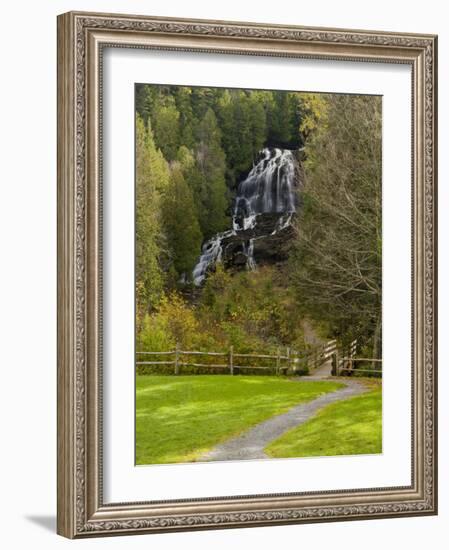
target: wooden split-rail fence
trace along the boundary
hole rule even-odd
[[[357,348],[357,340],[353,340],[347,349],[341,350],[338,348],[335,340],[335,346],[330,350],[332,363],[332,375],[336,376],[349,375],[356,373],[367,374],[382,375],[382,359],[374,358],[365,358],[356,356]],[[369,368],[363,368],[363,363],[367,363],[371,365]],[[362,362],[362,367],[359,366]]]
[[[250,369],[275,370],[276,374],[280,374],[289,370],[294,370],[295,366],[299,363],[298,353],[288,348],[282,353],[280,347],[276,354],[248,353],[234,353],[234,346],[230,346],[229,351],[223,352],[187,351],[182,350],[177,346],[175,350],[171,351],[157,352],[151,351],[138,351],[137,354],[139,360],[135,362],[137,366],[173,366],[174,374],[179,374],[181,367],[188,367],[205,368],[227,370],[232,376],[237,370]],[[155,356],[166,356],[167,359],[155,361],[148,359]],[[201,362],[201,358],[213,358],[214,359],[221,362]],[[246,361],[250,361],[250,364],[240,364]],[[192,357],[195,359],[186,360]]]
[[[336,340],[331,340],[323,347],[302,353],[287,347],[284,352],[279,347],[276,353],[267,354],[259,353],[235,353],[233,345],[225,352],[186,351],[177,346],[175,350],[169,351],[138,351],[136,364],[138,368],[147,366],[151,368],[166,367],[173,368],[173,373],[179,375],[181,367],[194,367],[200,369],[218,369],[233,375],[237,372],[252,370],[273,370],[277,375],[286,374],[304,373],[308,371],[312,374],[321,366],[326,363],[331,363],[330,374],[335,376],[350,375],[356,371],[361,373],[382,374],[382,370],[373,368],[373,363],[381,366],[382,360],[378,359],[356,358],[357,341],[353,341],[344,353],[338,348]],[[368,362],[372,364],[369,370],[357,367],[357,362]]]
[[[332,372],[335,376],[350,375],[354,373],[360,373],[382,375],[382,359],[372,358],[348,357],[339,358],[338,352],[334,354],[332,361]],[[367,363],[373,365],[369,368],[364,368],[357,365],[359,363]]]

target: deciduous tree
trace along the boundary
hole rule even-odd
[[[381,97],[330,95],[325,97],[326,105],[320,100],[319,111],[324,114],[319,125],[311,126],[305,149],[307,157],[305,164],[306,180],[303,195],[304,206],[297,224],[296,250],[291,259],[291,276],[297,291],[298,303],[315,318],[320,318],[330,323],[336,335],[343,339],[359,338],[359,343],[370,341],[376,355],[380,354],[381,308],[381,256],[382,248],[381,225]]]

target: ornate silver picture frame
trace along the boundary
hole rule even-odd
[[[437,251],[436,226],[437,142],[437,36],[429,35],[298,27],[229,22],[70,12],[58,17],[58,514],[57,531],[68,538],[160,532],[427,515],[437,514],[437,307],[436,303]],[[103,56],[106,48],[190,52],[335,61],[401,64],[411,68],[411,195],[412,291],[410,371],[411,439],[410,458],[411,484],[398,486],[273,493],[263,491],[249,495],[220,495],[197,498],[154,499],[150,493],[145,501],[106,502],[104,498],[103,391],[104,360],[103,355],[103,237]]]

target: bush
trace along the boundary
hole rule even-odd
[[[198,333],[198,324],[193,309],[187,305],[181,296],[174,292],[168,296],[164,296],[161,300],[157,310],[154,314],[145,316],[140,330],[137,336],[138,349],[142,351],[165,351],[174,350],[177,343],[182,347],[188,349],[195,344]]]
[[[165,316],[157,314],[153,315],[146,314],[143,319],[140,331],[137,336],[137,351],[169,351],[174,349],[176,343],[172,335],[169,330],[168,320]]]

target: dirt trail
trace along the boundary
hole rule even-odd
[[[198,461],[215,461],[236,460],[268,458],[264,451],[269,444],[289,430],[302,424],[311,418],[321,409],[329,404],[361,394],[368,390],[362,383],[351,380],[344,380],[345,387],[336,391],[323,395],[312,401],[295,406],[286,413],[273,417],[255,426],[239,436],[230,439],[212,449],[200,457]],[[329,375],[329,368],[327,364],[320,368],[321,372],[315,371],[314,375],[295,380],[301,381],[315,379],[323,379]]]

